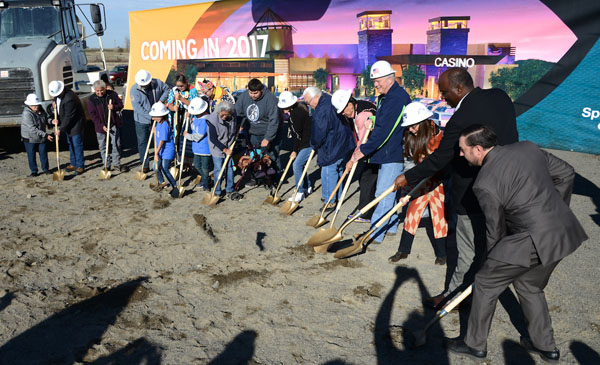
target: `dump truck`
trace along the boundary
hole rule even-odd
[[[103,4],[76,4],[74,0],[0,0],[0,126],[20,126],[23,103],[28,93],[36,93],[43,102],[44,108],[48,107],[52,99],[48,90],[48,83],[53,80],[61,80],[83,99],[92,93],[92,85],[94,81],[107,77],[106,64],[102,47],[101,37],[106,27],[105,18],[105,9]],[[85,53],[86,39],[90,36],[98,36],[104,67],[94,69],[89,67]],[[93,34],[86,36],[84,27],[80,19],[85,19],[93,30]],[[91,22],[83,10],[82,6],[89,6]]]

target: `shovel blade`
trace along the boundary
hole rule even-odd
[[[280,209],[280,212],[286,214],[290,210],[292,206],[292,202],[288,201],[286,201],[282,206]]]
[[[202,201],[202,204],[213,206],[217,204],[220,198],[219,196],[206,193]]]
[[[194,181],[194,185],[198,185],[201,181],[201,176],[199,175],[197,176],[196,177]]]
[[[362,240],[358,240],[354,242],[352,246],[342,249],[338,251],[334,254],[334,257],[338,259],[342,259],[356,254],[362,251],[364,247],[363,241]]]
[[[65,172],[66,171],[60,170],[59,170],[53,173],[53,181],[62,181],[64,180]]]
[[[287,215],[291,215],[296,211],[299,206],[300,205],[294,202],[287,202],[285,203],[290,203],[289,207],[290,208],[284,211],[283,208],[286,205],[282,206],[282,207],[281,211]]]
[[[170,168],[169,171],[173,177],[179,176],[178,175],[178,168],[173,166],[173,167]]]
[[[326,253],[331,245],[332,244],[324,244],[326,245],[316,246],[318,247],[313,247],[314,252],[320,254]]]
[[[327,243],[331,240],[335,238],[339,235],[340,240],[341,238],[341,233],[339,233],[337,229],[333,228],[329,228],[325,229],[321,228],[318,232],[311,236],[307,243],[308,246],[315,247],[323,245]]]
[[[101,170],[99,174],[99,178],[102,180],[106,180],[110,179],[111,175],[111,171],[105,170]]]
[[[183,186],[179,186],[181,187],[178,187],[179,194],[178,197],[181,198],[182,198],[185,192],[185,188]]]
[[[273,196],[269,195],[263,202],[263,204],[267,204],[271,205],[273,202]]]
[[[275,196],[274,198],[273,196],[273,201],[270,203],[275,206],[281,201],[281,198],[277,196]]]
[[[140,171],[138,171],[134,176],[135,179],[138,180],[142,181],[146,179],[147,177],[148,176],[144,173]]]

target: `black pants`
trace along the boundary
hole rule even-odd
[[[359,175],[359,187],[360,191],[359,202],[357,210],[359,210],[375,199],[375,195],[376,187],[379,165],[371,164],[366,162],[360,161],[357,167]],[[361,217],[366,219],[370,219],[373,213],[374,207]]]
[[[433,246],[435,256],[438,258],[446,258],[446,237],[436,239],[433,230],[433,224],[431,218],[421,218],[420,222],[419,227],[425,227],[428,236]],[[400,252],[410,254],[413,241],[415,236],[403,229],[399,246],[397,251]]]

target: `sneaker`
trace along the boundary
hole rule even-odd
[[[328,213],[336,209],[337,202],[331,202],[328,204],[326,204],[322,207],[325,208],[325,212]]]
[[[309,186],[307,190],[307,195],[310,195],[313,191],[313,187],[311,186]]]
[[[294,198],[291,197],[287,200],[291,202],[293,199],[295,203],[297,203],[301,202],[304,198],[304,193],[300,192],[297,192]]]
[[[80,175],[84,173],[84,169],[82,168],[75,168],[75,170],[74,170],[76,175]]]
[[[359,217],[355,220],[355,222],[362,223],[371,223],[371,220],[369,218],[365,218]]]

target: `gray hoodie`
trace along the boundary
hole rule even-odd
[[[26,139],[28,139],[30,143],[43,143],[47,135],[46,130],[49,121],[47,113],[41,108],[39,114],[34,112],[27,106],[25,106],[22,116],[21,131],[21,136]]]
[[[225,155],[222,150],[230,147],[236,137],[238,128],[236,122],[236,118],[235,114],[232,115],[232,119],[228,122],[221,120],[216,112],[214,112],[207,116],[206,116],[208,131],[208,138],[210,152],[213,157],[225,158]]]
[[[249,128],[248,130],[251,135],[258,135],[269,141],[273,141],[276,137],[280,122],[279,111],[277,105],[278,101],[276,97],[265,87],[260,98],[255,101],[250,97],[248,91],[243,92],[239,97],[235,104],[236,112],[240,123],[243,123],[244,127]]]

